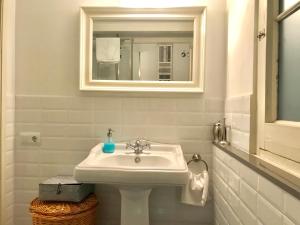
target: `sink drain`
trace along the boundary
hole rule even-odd
[[[139,163],[141,160],[141,158],[137,156],[136,158],[135,156],[135,163]]]

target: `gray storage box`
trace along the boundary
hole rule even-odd
[[[39,199],[43,201],[61,201],[80,202],[90,194],[94,192],[94,184],[86,184],[77,182],[72,176],[58,176],[49,179],[40,184],[39,185]]]

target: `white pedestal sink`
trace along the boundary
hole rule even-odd
[[[116,144],[116,149],[114,153],[102,153],[102,144],[100,143],[91,150],[87,158],[75,167],[74,172],[75,179],[81,182],[88,183],[96,183],[111,184],[118,187],[121,194],[121,225],[149,225],[149,216],[148,201],[152,188],[159,185],[169,185],[181,186],[186,184],[188,177],[188,169],[183,156],[182,150],[180,145],[151,144],[151,150],[141,154],[137,155],[130,150],[126,150],[126,144]]]

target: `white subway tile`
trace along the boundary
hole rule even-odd
[[[240,107],[241,109],[240,101],[239,97],[235,97],[231,98],[226,99],[226,102],[228,102],[227,104],[231,105],[229,107],[230,112],[229,110],[228,112],[233,113],[237,113],[241,112],[241,111]]]
[[[239,211],[240,203],[239,197],[229,188],[228,187],[228,192],[226,200],[227,202],[231,207],[236,215],[238,215]]]
[[[40,110],[17,110],[16,113],[16,122],[33,123],[38,123],[42,121],[42,114]]]
[[[99,98],[99,97],[94,99],[94,106],[95,110],[102,111],[120,111],[122,108],[122,100],[121,98],[103,97]]]
[[[240,225],[240,222],[238,218],[235,214],[231,208],[222,196],[217,194],[216,197],[218,201],[217,202],[217,203],[224,215],[226,219],[230,225]],[[216,191],[215,193],[217,193]]]
[[[218,148],[219,147],[214,146],[213,147],[215,150],[215,154],[216,158],[218,158],[221,162],[226,163],[227,163],[226,160],[226,158],[229,158],[227,154],[223,151]]]
[[[150,127],[146,128],[147,130],[147,137],[150,139],[158,140],[163,138],[164,139],[176,139],[177,136],[176,127],[172,126],[149,126]]]
[[[57,123],[64,124],[68,123],[68,112],[65,110],[46,110],[48,111],[43,111],[42,114],[43,123]]]
[[[235,129],[231,129],[231,142],[233,146],[243,151],[248,152],[249,152],[249,137],[250,139],[249,133],[246,133]]]
[[[167,112],[172,112],[176,111],[176,100],[172,98],[152,98],[148,100],[149,102],[149,109],[150,111]]]
[[[262,197],[258,196],[257,211],[257,215],[260,220],[265,224],[276,225],[282,225],[283,223],[283,217],[281,213],[274,207],[268,202],[264,199]]]
[[[15,109],[15,97],[14,93],[12,94],[10,94],[6,95],[5,100],[5,105],[6,103],[5,107],[8,109]]]
[[[13,137],[15,134],[15,124],[13,123],[7,123],[6,125],[5,136],[8,137]]]
[[[68,122],[71,123],[92,123],[95,122],[93,121],[98,122],[94,120],[94,116],[95,116],[93,112],[91,111],[69,111],[68,114]]]
[[[242,164],[240,164],[240,171],[239,169],[241,179],[242,179],[255,190],[257,190],[258,182],[258,174],[252,170],[248,167]]]
[[[5,147],[6,149],[4,150],[9,151],[13,151],[14,150],[14,146],[15,138],[13,137],[7,137],[5,140]]]
[[[114,125],[121,124],[122,122],[122,115],[120,111],[95,111],[94,114],[94,120],[96,124],[101,124]]]
[[[243,225],[254,225],[258,224],[258,222],[256,218],[256,215],[253,214],[242,201],[240,201],[239,214],[238,212],[239,217],[242,222]]]
[[[64,128],[65,132],[64,136],[69,137],[77,137],[81,138],[88,137],[93,137],[94,133],[94,128],[92,126],[88,125],[68,125]]]
[[[122,123],[125,125],[143,125],[145,126],[149,124],[149,117],[150,113],[148,112],[142,112],[136,111],[138,112],[131,111],[133,112],[127,111],[123,111],[121,115],[122,119]],[[115,121],[113,117],[112,120],[114,120]],[[120,121],[117,122],[120,123]]]
[[[37,124],[29,124],[21,123],[17,123],[16,126],[16,135],[20,135],[21,132],[41,132],[42,128],[41,125]]]
[[[16,98],[16,102],[15,105],[17,109],[42,109],[41,100],[39,96],[18,96],[17,94]]]
[[[229,225],[225,218],[223,214],[218,207],[217,205],[215,208],[215,219],[217,223],[215,224],[224,225]]]
[[[220,194],[223,195],[224,198],[227,198],[228,193],[228,189],[226,184],[216,173],[215,171],[213,174],[213,184]]]
[[[225,165],[225,164],[220,161],[221,160],[215,159],[214,163],[215,162],[216,173],[221,177],[219,178],[222,178],[225,183],[228,183],[228,174],[229,174],[228,170],[229,170]]]
[[[17,201],[17,203],[22,204],[28,204],[26,205],[30,204],[30,203],[34,198],[38,197],[38,191],[27,191],[23,190],[21,191],[17,190],[16,192],[15,190],[15,198]]]
[[[15,171],[14,164],[9,164],[11,165],[6,165],[8,166],[4,167],[4,179],[10,179],[15,176]]]
[[[41,129],[41,136],[44,137],[64,137],[69,135],[70,130],[68,126],[69,125],[63,124],[43,124],[38,128]]]
[[[211,127],[207,126],[203,126],[195,127],[187,126],[189,127],[178,127],[177,130],[177,136],[179,139],[192,140],[190,139],[197,140],[212,140],[212,134]]]
[[[15,167],[15,172],[17,177],[38,177],[40,174],[40,169],[39,165],[35,164],[27,164],[23,163],[21,164],[16,164]]]
[[[70,152],[64,151],[41,151],[39,160],[40,164],[70,164],[75,165],[82,161],[87,155],[89,153],[80,152],[68,151]]]
[[[15,183],[16,189],[14,190],[20,190],[20,191],[24,190],[24,191],[28,190],[30,191],[34,191],[38,190],[38,186],[41,181],[39,178],[23,177],[16,177],[15,179]]]
[[[70,165],[64,164],[64,163],[62,164],[44,164],[40,165],[40,177],[43,177],[41,178],[46,179],[55,176],[62,175],[73,176],[74,164]]]
[[[15,190],[15,176],[13,176],[11,177],[6,179],[5,182],[4,191],[5,193],[12,192]]]
[[[5,161],[5,165],[12,165],[14,163],[15,157],[14,151],[7,151],[5,154],[5,158],[4,159]]]
[[[224,100],[222,99],[205,99],[205,112],[220,113],[224,112]]]
[[[24,217],[28,216],[29,212],[29,206],[30,202],[27,203],[29,204],[15,204],[15,215],[16,219],[18,217]]]
[[[14,205],[9,205],[8,207],[7,205],[5,209],[4,207],[4,213],[3,218],[4,216],[5,225],[14,225]]]
[[[256,214],[257,210],[257,192],[250,186],[245,182],[241,180],[240,185],[240,198],[244,203],[252,212],[254,214]]]
[[[40,143],[42,143],[41,147],[44,149],[51,150],[65,150],[70,149],[69,147],[70,143],[70,139],[62,137],[43,137],[42,142]]]
[[[282,189],[275,185],[265,178],[261,176],[259,176],[258,189],[259,194],[261,195],[267,200],[271,203],[278,209],[282,211],[283,209],[283,193]]]
[[[16,163],[38,163],[39,161],[40,152],[35,150],[34,150],[27,149],[19,151],[21,150],[16,151],[16,155],[15,159]]]
[[[225,112],[225,121],[226,125],[232,127],[232,113],[230,113],[226,111]]]
[[[78,150],[88,152],[97,144],[101,141],[93,138],[94,139],[73,138],[69,138],[71,139],[67,139],[68,143],[68,149],[73,151],[74,150]]]
[[[297,199],[293,196],[287,193],[284,193],[284,212],[287,216],[288,217],[296,224],[300,224],[300,215],[299,211],[300,207],[300,200]]]
[[[177,99],[176,100],[176,110],[179,112],[203,112],[204,110],[204,104],[203,99],[197,98],[179,98]]]
[[[232,157],[228,155],[226,156],[228,156],[226,161],[229,168],[231,168],[235,174],[236,173],[238,176],[239,174],[239,170],[241,163],[239,161]],[[221,151],[220,149],[219,151]]]
[[[230,169],[226,170],[228,171],[228,184],[231,189],[237,194],[239,193],[239,189],[240,177],[234,172]]]
[[[199,126],[204,125],[204,115],[202,113],[196,112],[178,112],[176,115],[176,124],[179,126]]]
[[[7,225],[14,225],[14,213],[13,215],[14,208],[13,206],[9,207],[11,208],[5,209],[9,212],[11,213],[5,213],[5,217],[8,219],[5,219]]]
[[[148,114],[149,124],[154,125],[162,126],[167,125],[175,125],[177,122],[176,114],[171,112],[152,112]]]
[[[222,121],[224,118],[224,114],[222,113],[202,113],[202,124],[200,125],[208,126],[212,126],[218,121]],[[227,121],[226,124],[227,125],[228,125]]]
[[[69,109],[70,105],[71,99],[70,97],[56,96],[44,96],[42,97],[41,98],[41,104],[43,109],[61,110],[65,109]]]
[[[123,99],[122,104],[122,109],[125,111],[149,111],[150,107],[150,103],[149,99],[145,98],[125,98],[127,99]]]
[[[250,102],[251,94],[246,95],[242,96],[241,101],[240,111],[244,114],[250,114]]]
[[[193,153],[206,154],[211,154],[212,152],[212,143],[209,141],[190,140],[189,140],[182,140],[178,142],[181,146],[184,153],[188,153],[193,154]]]
[[[82,111],[87,110],[93,110],[94,108],[94,99],[90,97],[73,97],[71,98],[70,99],[70,109],[73,110],[78,110]]]
[[[283,218],[283,225],[297,225],[293,223],[290,219],[285,216]]]
[[[32,225],[32,219],[28,216],[26,217],[19,217],[15,218],[15,224],[20,225]]]
[[[6,123],[14,123],[15,121],[15,110],[11,109],[7,110],[6,110],[5,114],[6,116],[5,121],[6,119]]]

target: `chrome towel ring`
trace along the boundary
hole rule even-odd
[[[200,163],[202,162],[205,166],[205,167],[208,172],[208,166],[206,161],[201,158],[200,154],[193,154],[192,159],[190,159],[187,163],[188,166],[191,162],[200,162]]]

